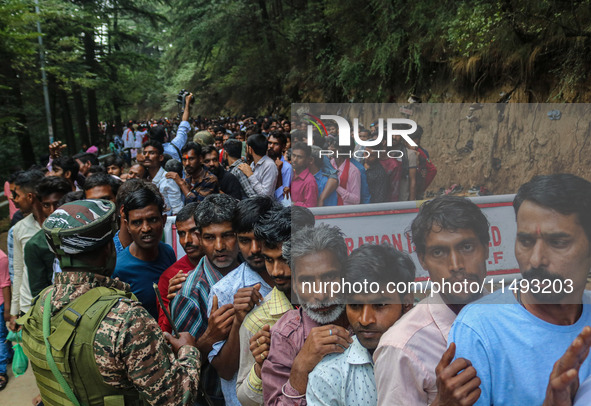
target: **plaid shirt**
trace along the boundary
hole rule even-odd
[[[170,307],[171,312],[171,316],[180,332],[186,331],[198,338],[204,333],[208,325],[207,306],[210,288],[222,278],[222,274],[212,267],[208,259],[204,256],[199,263],[196,268],[187,278],[180,291],[173,300]]]
[[[272,326],[288,311],[294,309],[286,295],[275,287],[265,299],[263,304],[253,309],[245,318],[239,330],[240,338],[240,361],[236,387],[238,400],[243,404],[263,404],[262,381],[256,374],[254,368],[255,361],[250,350],[250,339],[266,324]]]
[[[258,195],[252,186],[247,177],[238,167],[240,164],[245,163],[242,159],[239,159],[233,163],[228,169],[228,171],[237,177],[239,181],[242,188],[243,195],[243,199],[256,196]]]
[[[194,202],[200,202],[204,200],[207,195],[219,193],[219,188],[218,181],[217,177],[210,172],[203,168],[201,175],[203,175],[199,178],[197,178],[194,183],[192,177],[187,177],[185,180],[187,184],[191,187],[191,192],[187,195],[186,200],[186,204]]]

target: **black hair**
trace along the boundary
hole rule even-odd
[[[213,152],[214,152],[219,155],[218,151],[217,150],[214,146],[204,146],[202,149],[201,153],[202,157],[204,157],[209,154]]]
[[[37,185],[43,180],[44,176],[43,172],[36,170],[27,170],[18,175],[14,182],[15,185],[24,190],[31,193],[34,193]]]
[[[308,208],[300,206],[291,206],[291,221],[294,231],[306,227],[313,227],[315,224],[315,219],[314,215]]]
[[[238,202],[233,222],[234,231],[238,233],[246,233],[252,231],[257,221],[276,205],[275,201],[268,196],[255,196],[242,200]]]
[[[228,155],[229,156],[236,159],[240,159],[242,155],[242,145],[243,145],[241,141],[234,139],[231,138],[226,141],[223,146],[224,150]]]
[[[161,125],[157,125],[157,126],[149,128],[149,139],[160,143],[164,143],[166,132],[165,128]]]
[[[106,168],[101,165],[92,165],[89,169],[89,176],[94,174],[103,173],[107,174]]]
[[[158,150],[159,154],[162,155],[164,154],[164,149],[162,143],[158,141],[151,139],[150,139],[144,143],[143,146],[144,149],[149,146],[154,148]]]
[[[80,160],[83,164],[85,164],[90,161],[91,165],[99,165],[99,161],[96,155],[91,153],[79,153],[73,156],[74,157],[72,158]]]
[[[468,229],[473,231],[483,246],[487,248],[490,240],[489,229],[489,224],[486,217],[477,205],[468,199],[463,197],[446,195],[448,196],[440,196],[430,201],[425,202],[420,208],[417,216],[411,224],[412,240],[416,247],[417,254],[421,255],[425,254],[426,247],[425,243],[427,236],[432,230],[435,225],[439,229],[453,232],[460,229]]]
[[[415,265],[410,256],[403,252],[396,250],[393,246],[386,244],[381,245],[371,244],[363,244],[352,252],[348,258],[345,269],[345,279],[350,283],[369,281],[369,283],[376,282],[384,286],[390,282],[397,283],[401,282],[407,285],[415,279]]]
[[[119,216],[120,209],[128,195],[134,192],[143,188],[147,187],[147,183],[140,179],[135,178],[126,180],[120,187],[116,195],[116,205],[117,213]]]
[[[273,137],[276,138],[279,143],[282,147],[285,147],[287,142],[286,139],[286,135],[281,131],[274,131],[269,134],[269,137]]]
[[[214,140],[217,141],[223,141],[223,136],[215,136]]]
[[[145,187],[129,194],[123,202],[123,207],[125,218],[129,218],[129,212],[135,210],[141,209],[151,205],[156,205],[160,213],[163,213],[165,206],[164,200],[162,196],[159,192],[155,191],[151,188]]]
[[[42,179],[37,185],[35,189],[35,192],[39,200],[54,193],[59,193],[64,195],[72,191],[72,188],[69,182],[65,179],[61,177],[55,176],[49,176]]]
[[[84,191],[71,191],[67,193],[59,200],[58,204],[58,208],[59,207],[67,203],[84,199],[83,192]]]
[[[183,222],[184,222],[190,219],[194,218],[198,205],[199,207],[199,202],[191,202],[193,203],[189,203],[182,208],[176,215],[175,223],[176,221],[176,223]]]
[[[259,156],[265,156],[268,148],[268,143],[267,139],[264,135],[260,134],[253,134],[248,137],[247,141],[247,145],[253,149],[254,154]]]
[[[193,142],[188,142],[181,150],[181,154],[185,154],[189,152],[187,151],[193,150],[197,156],[201,156],[202,152],[202,148],[201,144]]]
[[[58,167],[62,169],[65,175],[66,172],[69,171],[71,172],[71,178],[73,182],[77,178],[79,171],[79,165],[76,160],[69,156],[61,156],[52,161],[52,166]]]
[[[95,187],[104,186],[108,186],[112,189],[113,196],[117,196],[118,191],[120,186],[121,186],[122,182],[116,179],[112,176],[104,172],[99,172],[101,173],[96,173],[86,178],[85,183],[83,188],[84,192],[86,192],[91,189]]]
[[[199,205],[195,213],[194,218],[197,228],[201,231],[203,227],[206,227],[212,224],[218,224],[226,222],[232,222],[234,217],[237,203],[237,200],[229,195],[225,194],[213,194],[205,197],[205,198]]]
[[[287,241],[291,238],[291,216],[292,214],[291,207],[285,207],[279,206],[271,209],[263,216],[261,220],[255,223],[254,230],[255,238],[262,240],[267,247],[271,249],[275,249],[281,244]]]
[[[311,147],[305,143],[300,142],[293,144],[291,148],[293,150],[292,151],[297,149],[303,151],[307,158],[310,158],[312,155]]]
[[[110,166],[114,166],[113,165],[118,167],[123,168],[124,164],[124,163],[123,159],[117,156],[111,155],[104,160],[104,165],[106,169]]]
[[[9,183],[14,183],[17,178],[21,174],[25,172],[23,170],[19,170],[12,173],[8,176],[7,181]]]
[[[591,241],[591,183],[583,178],[570,174],[553,174],[536,176],[520,187],[514,199],[513,204],[516,217],[523,202],[528,201],[540,206],[554,210],[564,215],[576,214],[579,223],[584,230],[589,241]]]
[[[180,176],[182,177],[183,173],[183,167],[182,163],[175,159],[169,159],[164,166],[165,171],[170,172],[175,172]]]

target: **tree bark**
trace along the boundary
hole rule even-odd
[[[17,138],[19,145],[23,167],[28,168],[35,163],[35,157],[30,135],[27,125],[27,118],[24,113],[24,107],[20,85],[22,79],[19,78],[17,72],[12,66],[12,62],[9,57],[0,64],[0,76],[6,78],[5,82],[8,86],[7,92],[8,98],[8,103],[11,107],[8,111],[12,110],[11,114],[15,119],[14,129],[12,132]]]
[[[65,90],[59,88],[58,95],[60,104],[61,116],[63,127],[64,134],[68,148],[71,154],[75,154],[77,150],[76,145],[73,126],[71,116],[70,109],[68,101],[68,96]]]
[[[87,95],[88,111],[90,138],[91,144],[98,145],[100,141],[100,135],[98,127],[98,115],[96,95],[96,91],[91,88],[87,88]],[[85,59],[91,73],[98,75],[97,63],[95,57],[96,45],[94,39],[94,34],[93,27],[89,26],[84,32]]]
[[[86,123],[86,116],[83,99],[81,87],[78,85],[74,85],[72,94],[74,102],[76,117],[77,128],[80,135],[80,140],[81,144],[89,146],[89,138],[88,129]]]
[[[115,1],[115,8],[113,20],[113,30],[112,35],[109,36],[109,54],[111,51],[111,44],[117,53],[122,48],[119,46],[118,19],[118,8]],[[121,99],[119,91],[116,85],[113,88],[112,102],[113,112],[113,118],[117,123],[122,122],[121,111]],[[115,84],[118,83],[118,68],[117,64],[112,62],[109,64],[110,72],[110,77],[111,83]]]

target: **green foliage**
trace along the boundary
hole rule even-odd
[[[456,93],[470,99],[505,83],[530,89],[540,86],[541,99],[574,100],[589,86],[591,39],[591,0],[420,0],[413,2],[385,0],[356,1],[352,0],[170,0],[158,2],[143,0],[45,0],[40,3],[40,17],[35,14],[33,0],[0,0],[0,56],[3,62],[0,79],[0,127],[2,134],[1,162],[19,163],[18,142],[26,128],[37,157],[46,151],[47,135],[42,96],[36,26],[37,20],[41,22],[56,137],[63,140],[69,131],[77,134],[73,144],[83,141],[77,124],[93,119],[110,121],[175,115],[175,96],[182,87],[196,94],[195,115],[287,112],[291,102],[373,102],[405,100],[409,93],[421,94],[425,100],[442,100],[436,89],[453,86]],[[81,105],[74,102],[75,91],[83,99]],[[17,107],[17,94],[23,95],[22,106]],[[95,97],[96,111],[89,111]],[[0,176],[7,170],[0,165]]]

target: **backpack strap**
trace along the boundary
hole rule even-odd
[[[68,307],[61,311],[62,319],[61,323],[58,324],[56,330],[49,341],[55,350],[61,351],[64,347],[77,327],[83,314],[98,300],[103,296],[114,294],[111,289],[103,287],[98,287],[90,290],[72,302]]]
[[[52,373],[64,391],[70,401],[76,406],[81,406],[72,390],[59,370],[52,355],[51,346],[48,339],[50,334],[51,326],[51,298],[52,294],[51,292],[46,295],[44,304],[43,319],[43,336],[46,348],[46,358]]]

